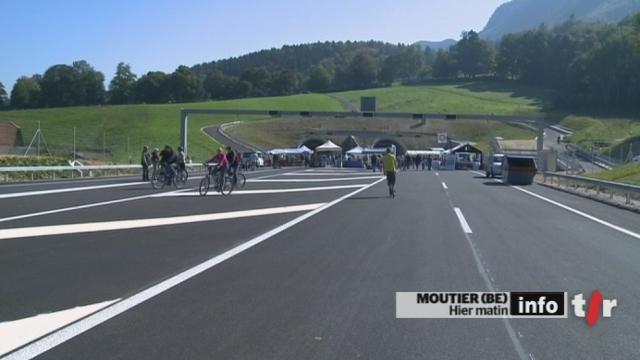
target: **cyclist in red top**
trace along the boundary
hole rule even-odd
[[[227,156],[222,148],[218,148],[216,154],[210,159],[204,164],[213,163],[217,164],[210,170],[212,176],[216,176],[216,175],[220,174],[220,176],[224,176],[225,172],[229,169],[229,162]]]

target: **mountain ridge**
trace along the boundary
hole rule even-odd
[[[537,28],[542,24],[549,26],[553,26],[571,19],[590,21],[615,22],[635,12],[640,12],[640,0],[512,0],[501,5],[497,8],[480,34],[484,38],[490,40],[498,40],[507,33],[519,32]]]

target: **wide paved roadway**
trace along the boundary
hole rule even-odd
[[[640,215],[539,186],[511,187],[470,172],[400,172],[397,197],[390,200],[380,174],[342,170],[281,169],[252,173],[246,188],[230,196],[196,196],[197,177],[189,182],[187,189],[156,191],[134,179],[113,179],[84,182],[0,186],[0,351],[10,358],[85,359],[473,359],[627,359],[640,357],[640,286]],[[603,319],[593,328],[574,316],[559,320],[407,320],[395,318],[395,293],[402,291],[561,291],[588,296],[596,289],[619,302],[611,318]]]

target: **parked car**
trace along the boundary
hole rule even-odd
[[[261,152],[245,152],[242,154],[243,162],[244,166],[246,170],[250,170],[262,167],[264,166],[264,160],[263,156]]]
[[[536,158],[524,156],[517,156],[505,155],[502,168],[503,180],[506,184],[515,185],[531,185],[537,172],[537,167],[535,159]]]
[[[501,154],[495,154],[488,157],[487,163],[485,165],[486,178],[492,178],[503,175],[502,169],[505,157],[505,155]]]

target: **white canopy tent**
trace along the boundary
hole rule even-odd
[[[268,151],[267,150],[267,154],[272,155],[296,155],[311,154],[314,152],[305,146],[302,147],[298,148],[273,149]]]
[[[317,152],[341,152],[342,148],[331,141],[330,140],[315,148],[316,153]]]
[[[427,150],[408,150],[406,155],[413,156],[419,156],[417,155],[426,156],[441,156],[443,152],[439,151]]]

